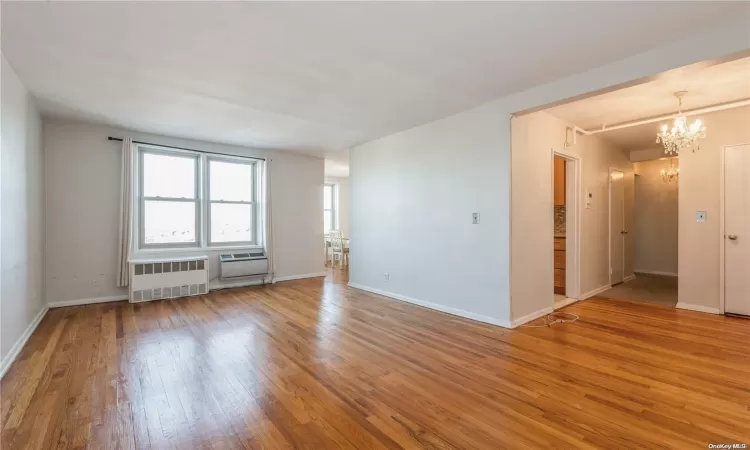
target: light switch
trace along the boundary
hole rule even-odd
[[[697,211],[696,216],[696,221],[699,222],[706,222],[706,212],[704,211]]]
[[[592,204],[593,196],[593,194],[589,191],[587,191],[586,194],[586,204],[585,202],[586,208],[590,208]]]
[[[479,224],[480,222],[480,214],[478,213],[472,213],[472,223],[475,224]]]

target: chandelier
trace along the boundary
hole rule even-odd
[[[679,168],[675,166],[675,159],[670,157],[670,164],[669,168],[663,169],[660,172],[662,179],[665,183],[674,183],[678,181],[679,175]]]
[[[695,120],[692,124],[688,125],[687,117],[681,112],[682,104],[682,98],[688,91],[680,91],[673,93],[678,101],[678,112],[670,131],[667,124],[661,125],[661,132],[657,134],[656,143],[663,143],[666,155],[677,155],[683,150],[690,149],[694,152],[700,149],[698,141],[706,136],[706,128],[700,119]]]

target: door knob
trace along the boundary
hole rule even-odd
[[[726,237],[729,237],[727,238],[733,241],[736,241],[738,238],[738,236],[734,234],[730,234]]]
[[[628,231],[624,230],[623,231],[622,229],[621,234],[626,235],[624,234],[628,234]]]

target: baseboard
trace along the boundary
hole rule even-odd
[[[126,295],[119,295],[117,296],[98,297],[96,298],[80,299],[52,302],[48,302],[48,307],[53,308],[84,305],[100,303],[104,303],[118,301],[128,300],[130,296]]]
[[[720,310],[717,308],[708,307],[700,305],[689,304],[680,302],[676,303],[676,308],[701,312],[713,314],[721,314]]]
[[[284,281],[288,281],[301,279],[312,278],[323,277],[327,276],[327,272],[317,272],[319,273],[314,273],[295,275],[280,277],[275,277],[272,282],[273,283]]]
[[[678,273],[668,272],[659,271],[643,270],[637,269],[633,271],[637,274],[656,275],[662,276],[677,277],[678,277]]]
[[[623,279],[623,283],[626,282],[633,280],[637,277],[636,276],[635,274],[628,276]]]
[[[0,380],[2,378],[15,360],[20,352],[31,336],[49,309],[48,307],[43,307],[16,342],[5,357],[0,363]]]
[[[611,288],[611,285],[607,284],[583,294],[580,296],[580,300],[584,300],[594,296]]]
[[[477,314],[467,311],[438,304],[421,300],[403,295],[381,290],[351,282],[347,284],[353,288],[365,291],[386,297],[423,307],[452,315],[506,328],[512,328],[510,321],[505,321],[488,316]]]
[[[554,307],[547,307],[540,310],[531,313],[521,317],[517,319],[512,320],[511,324],[511,328],[515,328],[524,324],[551,313],[554,311]]]
[[[565,307],[575,303],[579,301],[578,299],[573,298],[569,298],[565,297],[567,298],[562,302],[558,304],[556,304],[553,308],[554,310],[558,310]]]

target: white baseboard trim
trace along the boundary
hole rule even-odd
[[[635,274],[628,276],[623,279],[623,283],[626,282],[633,280],[637,277],[636,276]]]
[[[6,356],[0,363],[0,380],[5,375],[8,370],[43,318],[47,312],[49,308],[45,306],[40,311],[34,318],[23,333],[15,343]]]
[[[118,296],[96,297],[98,298],[79,299],[69,300],[52,302],[48,302],[48,307],[53,308],[84,305],[100,303],[104,303],[118,301],[128,300],[130,296],[126,295],[118,295]]]
[[[566,299],[562,302],[558,304],[556,304],[553,308],[554,310],[558,310],[565,307],[575,303],[579,301],[579,299],[571,298],[567,298],[566,296]]]
[[[722,314],[718,308],[708,307],[700,305],[689,304],[681,302],[676,303],[676,308],[701,312],[713,314]]]
[[[594,296],[611,288],[611,285],[607,284],[595,289],[581,295],[580,300],[584,300]]]
[[[488,316],[482,315],[459,309],[421,300],[403,295],[381,290],[351,282],[347,284],[353,288],[365,291],[397,300],[409,303],[456,316],[506,328],[512,328],[510,322]]]
[[[637,274],[656,275],[662,276],[677,277],[678,277],[678,273],[657,271],[645,270],[644,270],[637,269],[633,271]]]
[[[511,328],[515,328],[524,324],[551,313],[554,311],[554,307],[550,306],[552,307],[547,307],[516,319],[512,320],[511,324]]]
[[[322,272],[305,274],[295,275],[280,277],[275,277],[272,282],[273,283],[284,281],[288,281],[301,279],[312,278],[323,277],[327,276],[327,272]]]

